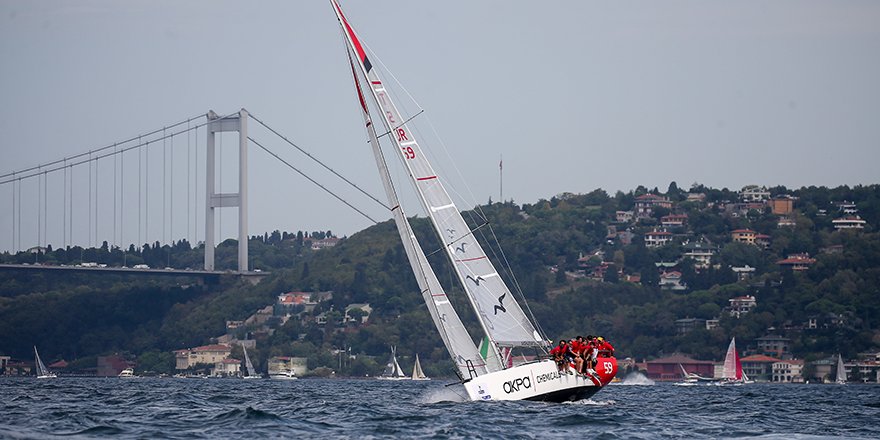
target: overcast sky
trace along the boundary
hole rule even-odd
[[[499,157],[504,161],[504,198],[527,204],[562,192],[627,191],[641,185],[665,189],[671,180],[686,189],[694,182],[735,189],[751,183],[790,186],[877,183],[880,152],[880,2],[874,1],[499,1],[348,1],[341,4],[357,33],[418,103],[401,102],[411,115],[424,108],[417,121],[432,124],[470,189],[457,187],[468,203],[499,199]],[[0,175],[105,146],[206,112],[231,113],[243,107],[376,196],[384,199],[362,126],[337,20],[327,1],[4,1],[0,2]],[[98,163],[98,242],[127,243],[183,238],[203,240],[204,184],[181,185],[204,177],[204,164],[195,165],[196,138],[183,136],[164,146],[166,159],[176,167],[162,176],[163,146],[125,155],[122,163],[107,159]],[[250,232],[330,229],[343,236],[372,224],[254,146],[250,147]],[[96,241],[94,218],[89,228],[89,170],[81,166],[73,171],[73,229],[65,232],[64,180],[59,173],[46,178],[47,212],[39,218],[39,181],[34,179],[22,182],[22,223],[13,231],[13,186],[0,184],[0,250],[49,243]],[[378,221],[390,217],[381,207],[307,164],[292,149],[252,124],[252,137],[302,167]],[[139,161],[150,161],[149,212],[134,190]],[[223,179],[232,177],[235,163],[234,138],[223,137]],[[224,209],[222,236],[235,235],[236,210]],[[457,174],[445,151],[437,154],[439,171]],[[199,161],[204,159],[204,130],[199,133]],[[236,189],[236,180],[224,180],[224,191]]]

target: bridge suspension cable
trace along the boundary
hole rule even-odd
[[[330,190],[326,187],[307,175],[273,152],[249,136],[248,139],[249,140],[287,166],[301,175],[320,188],[357,212],[374,223],[378,223],[377,221],[345,200],[341,197]]]

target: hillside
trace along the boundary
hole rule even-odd
[[[591,333],[604,335],[618,347],[618,355],[644,359],[680,351],[702,359],[720,359],[730,337],[735,335],[741,347],[756,351],[756,338],[774,334],[791,338],[793,356],[810,359],[841,351],[845,356],[880,347],[880,215],[880,185],[832,188],[752,188],[737,192],[695,185],[686,193],[673,184],[664,192],[642,188],[610,196],[600,189],[587,194],[564,194],[532,204],[492,203],[464,213],[471,223],[480,238],[496,236],[505,254],[494,247],[488,252],[509,284],[519,286],[538,322],[551,339]],[[162,279],[136,285],[128,279],[0,277],[0,352],[27,359],[33,343],[39,345],[44,358],[69,360],[113,352],[127,352],[151,363],[157,372],[168,366],[170,350],[202,344],[224,333],[227,320],[243,320],[287,291],[333,291],[332,300],[319,304],[310,314],[328,316],[326,325],[310,319],[269,322],[273,334],[257,332],[258,350],[251,355],[263,366],[270,355],[308,356],[310,368],[325,366],[352,375],[374,374],[389,354],[389,345],[397,345],[404,368],[411,366],[410,356],[418,352],[429,375],[448,374],[450,363],[423,304],[393,225],[389,220],[341,240],[336,247],[313,251],[305,244],[311,235],[276,233],[253,237],[250,244],[254,266],[273,273],[257,286],[235,283],[216,286],[180,285]],[[54,250],[43,256],[46,261],[62,263],[90,251],[94,262],[107,263],[162,260],[176,267],[197,267],[202,251],[179,242],[172,247],[155,245],[123,252],[114,249]],[[441,280],[468,325],[477,326],[441,252],[430,256]],[[366,325],[343,324],[342,311],[351,303],[369,303],[373,310]],[[425,219],[412,220],[427,255],[440,246]],[[218,267],[234,267],[234,240],[220,245]],[[755,304],[737,317],[730,314],[731,299],[753,297]],[[359,357],[345,366],[333,350],[348,350]],[[0,256],[3,262],[29,261],[33,254]],[[860,227],[840,228],[840,220],[859,217]],[[516,283],[498,262],[504,258],[511,264]]]

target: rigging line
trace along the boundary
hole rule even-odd
[[[422,107],[409,92],[397,78],[393,73],[382,60],[365,42],[361,41],[362,46],[364,46],[370,54],[370,59],[376,60],[382,66],[382,70],[390,75],[394,81],[407,95],[411,101],[415,104],[417,108],[422,109]]]
[[[444,245],[443,247],[436,249],[425,257],[429,257],[439,252],[443,251],[444,247],[450,246],[463,239],[473,235],[476,231],[489,224],[488,221],[472,229],[470,229],[468,233],[463,235],[455,240]],[[442,237],[440,237],[440,238],[442,242]]]
[[[70,160],[89,155],[109,149],[121,144],[125,144],[137,139],[155,134],[162,130],[157,130],[122,141],[93,150],[72,156],[42,164],[37,165],[23,170],[19,170],[15,172],[0,175],[0,179],[8,177],[14,174],[18,174],[33,171]],[[167,128],[172,128],[203,117],[206,115],[202,114],[174,124]]]
[[[207,121],[199,124],[189,129],[185,129],[159,138],[152,139],[143,143],[139,143],[135,145],[127,147],[116,152],[107,153],[95,156],[98,160],[116,154],[120,154],[127,151],[157,142],[173,135],[179,135],[188,130],[194,130],[206,125],[211,121]],[[75,162],[70,165],[75,166],[84,164],[92,160],[91,158]],[[37,172],[24,176],[19,176],[18,179],[27,179],[38,175],[41,173]],[[49,172],[53,172],[63,169],[60,166],[47,170]],[[0,185],[8,183],[15,179],[10,179],[4,180],[0,180]],[[214,121],[229,118],[231,115],[226,115],[212,121]],[[66,158],[69,160],[72,158]]]
[[[268,149],[258,142],[249,136],[248,137],[249,140],[287,166],[301,175],[320,188],[354,210],[377,225],[379,223],[374,219],[345,200],[298,169],[296,168],[276,154]]]
[[[387,209],[391,210],[391,208],[343,176],[322,162],[278,132],[270,127],[250,113],[248,113],[249,116],[270,131],[317,163],[368,197]]]
[[[396,126],[382,134],[377,136],[377,139],[385,136],[388,135],[394,131],[398,128],[402,127],[412,120],[419,116],[420,115],[426,111],[422,108],[420,111],[408,118],[400,124]]]
[[[528,301],[524,294],[516,276],[496,235],[493,227],[490,224],[488,230],[491,232],[493,240],[497,245],[497,252],[494,246],[489,246],[496,259],[503,262],[502,268],[512,281],[516,292],[522,300],[528,313],[532,323],[544,340],[546,340],[546,334],[540,325],[529,305]],[[481,230],[481,235],[486,243],[490,243]],[[546,355],[547,353],[547,348],[542,346]],[[497,256],[500,251],[501,257]]]

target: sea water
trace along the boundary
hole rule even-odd
[[[710,386],[677,387],[666,384],[639,386],[611,385],[586,401],[559,404],[530,402],[467,402],[462,388],[441,380],[421,382],[407,381],[304,379],[289,381],[214,379],[173,379],[63,378],[52,379],[0,378],[0,438],[224,438],[659,438],[717,438],[722,437],[783,439],[794,438],[880,438],[880,385],[784,385],[756,384],[726,387]]]

